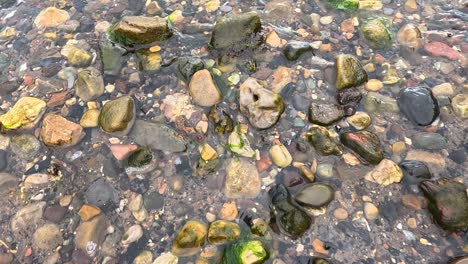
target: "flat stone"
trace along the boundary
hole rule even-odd
[[[39,121],[42,117],[45,112],[46,108],[46,102],[40,99],[32,97],[21,97],[15,104],[7,113],[0,116],[0,122],[3,128],[10,130],[19,129],[30,129],[34,127]]]
[[[383,114],[389,112],[394,112],[394,113],[399,111],[399,108],[396,100],[388,96],[382,95],[378,93],[374,92],[368,92],[364,99],[364,107],[366,111],[366,112],[373,113],[378,113]]]
[[[56,27],[65,23],[70,17],[67,11],[63,10],[53,7],[50,7],[43,9],[37,16],[34,21],[34,24],[38,27]]]
[[[228,198],[253,198],[257,197],[260,192],[261,183],[256,166],[252,163],[244,159],[231,159],[226,170],[227,172],[226,180],[225,185],[225,193]]]
[[[33,236],[33,248],[36,250],[50,251],[56,248],[62,243],[63,239],[62,234],[58,226],[54,224],[47,224],[37,229]]]
[[[295,200],[300,204],[307,207],[320,208],[328,205],[332,200],[333,202],[335,192],[333,188],[329,185],[321,183],[311,183],[313,184],[308,184],[303,187],[295,196]]]
[[[405,158],[407,160],[415,160],[423,162],[428,165],[433,173],[437,173],[442,171],[446,168],[446,164],[445,157],[438,153],[431,152],[411,149],[412,150],[409,150]]]
[[[451,60],[457,60],[459,59],[461,55],[455,50],[446,44],[442,42],[429,42],[424,45],[424,50],[430,54],[431,56],[438,57],[443,57],[447,58]]]
[[[188,256],[195,255],[205,243],[205,238],[207,234],[207,227],[204,223],[194,220],[190,220],[185,224],[179,232],[174,242],[171,250],[174,255],[179,256]]]
[[[18,234],[26,231],[26,232],[34,230],[36,226],[40,224],[43,214],[44,209],[46,205],[46,202],[42,201],[41,202],[33,203],[26,206],[18,210],[11,220],[11,230],[16,234]]]
[[[413,144],[416,148],[420,148],[430,150],[439,150],[447,148],[447,140],[441,134],[437,133],[421,132],[423,133],[417,133],[412,139]]]
[[[387,159],[383,159],[373,170],[366,174],[365,179],[369,181],[377,183],[381,185],[385,186],[389,185],[393,183],[397,183],[401,181],[403,177],[403,173],[398,165],[392,161]]]
[[[172,36],[172,32],[168,25],[166,19],[155,16],[150,17],[142,16],[125,16],[120,21],[110,28],[109,35],[112,40],[118,43],[129,46],[145,44],[149,44],[158,41],[162,41],[167,39]]]
[[[78,212],[78,216],[79,215],[81,220],[84,221],[88,221],[90,220],[101,213],[101,210],[98,208],[92,205],[88,204],[84,204],[80,209]]]
[[[89,221],[81,222],[77,229],[76,228],[75,243],[77,248],[86,252],[88,245],[93,244],[98,247],[104,242],[105,237],[107,233],[107,229],[109,225],[109,222],[107,218],[104,214],[100,214]]]
[[[135,103],[132,97],[128,96],[123,96],[116,99],[110,101],[105,104],[101,110],[99,117],[99,125],[104,132],[114,135],[119,136],[127,135],[132,128],[136,118],[135,107]]]
[[[192,98],[195,103],[199,105],[204,107],[208,107],[212,106],[221,101],[221,94],[214,81],[209,71],[205,69],[198,71],[194,73],[191,79],[189,86],[189,91]]]
[[[10,146],[13,153],[19,157],[26,159],[31,159],[35,157],[39,152],[41,148],[41,144],[40,142],[34,135],[30,134],[18,134],[11,137],[11,139]]]
[[[18,182],[19,184],[19,179],[12,175],[7,173],[1,172],[0,173],[0,194],[2,195],[7,194],[10,190],[11,189],[17,187]]]
[[[59,115],[53,114],[47,114],[44,119],[41,128],[40,137],[43,142],[48,146],[53,146],[68,147],[76,145],[85,135],[83,128],[79,125],[75,123],[70,121]]]
[[[160,123],[153,123],[141,120],[137,120],[129,136],[138,144],[142,146],[147,146],[152,149],[165,151],[172,152],[180,152],[185,151],[186,147],[186,143],[184,139],[175,131],[170,127]],[[149,138],[148,135],[153,135]]]
[[[80,120],[80,125],[85,128],[93,128],[98,126],[98,122],[100,111],[101,110],[95,109],[88,109],[83,115]]]
[[[118,204],[119,200],[118,192],[114,188],[111,184],[102,178],[99,178],[91,184],[88,188],[85,193],[85,197],[88,203],[98,207],[102,210],[106,211],[106,210],[114,208]]]

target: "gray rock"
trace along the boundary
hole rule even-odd
[[[38,153],[41,147],[41,143],[40,142],[34,135],[30,134],[19,134],[12,137],[11,140],[10,144],[12,152],[18,156],[19,157],[25,159],[30,159],[36,156]]]
[[[46,205],[46,202],[42,201],[41,202],[35,203],[30,204],[18,210],[16,214],[12,217],[11,224],[11,229],[15,234],[19,234],[24,232],[28,233],[32,231],[41,223],[44,209]]]
[[[399,92],[397,101],[399,109],[405,117],[415,124],[422,126],[425,126],[430,124],[438,117],[440,112],[438,104],[430,89],[423,87],[410,87],[403,89]]]
[[[103,35],[99,42],[100,54],[101,61],[104,74],[114,76],[119,74],[122,66],[123,57],[125,50],[114,44],[108,39],[106,35]]]
[[[150,147],[151,149],[167,151],[172,152],[180,152],[185,151],[186,147],[185,141],[171,128],[163,124],[147,122],[148,121],[137,120],[130,134],[130,136],[137,144]]]
[[[155,192],[148,193],[143,197],[144,201],[144,207],[148,210],[157,210],[163,208],[164,204],[164,196],[160,195],[159,192],[155,191]]]
[[[289,41],[284,48],[283,52],[286,58],[291,61],[296,60],[303,54],[308,52],[312,53],[313,52],[313,48],[311,47],[310,43],[306,42],[296,41]]]
[[[119,202],[119,198],[118,193],[111,184],[102,178],[99,178],[90,185],[85,193],[85,197],[87,202],[100,208],[105,211],[114,208]]]
[[[295,199],[298,203],[307,207],[318,208],[322,208],[320,207],[326,206],[334,199],[334,195],[335,191],[332,187],[326,184],[318,183],[306,184],[300,191],[299,191],[295,197]]]
[[[6,169],[8,164],[7,159],[7,157],[8,153],[4,150],[0,150],[0,171],[2,171]]]
[[[337,105],[332,104],[320,103],[313,102],[310,106],[309,111],[309,121],[314,124],[317,124],[323,126],[327,126],[339,120],[344,116],[344,112],[342,107]]]
[[[319,164],[317,167],[316,172],[319,177],[329,178],[333,176],[333,165],[331,164]]]
[[[172,32],[167,23],[166,19],[154,16],[153,17],[137,16],[125,16],[109,30],[109,35],[112,40],[118,43],[129,46],[145,44],[149,44],[158,41],[162,41],[167,39],[172,36]]]
[[[3,173],[0,173],[0,194],[4,194],[8,193],[10,188],[13,188],[17,186],[18,182],[18,178],[17,178],[10,174],[1,172]]]
[[[415,147],[430,150],[439,150],[447,148],[447,140],[441,134],[435,133],[426,133],[422,132],[424,133],[418,133],[414,135],[412,141]]]
[[[93,68],[89,68],[81,71],[78,73],[77,78],[75,85],[75,91],[77,96],[84,101],[90,101],[95,99],[100,96],[104,93],[104,82],[102,77],[100,71]]]

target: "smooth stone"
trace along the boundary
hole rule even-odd
[[[276,165],[283,168],[289,166],[292,162],[292,157],[287,148],[283,145],[275,145],[270,148],[269,152],[272,159],[275,165]]]
[[[34,135],[30,134],[17,134],[19,135],[14,135],[11,139],[10,146],[13,153],[19,157],[26,159],[30,159],[36,156],[41,148],[41,144],[40,142]]]
[[[422,150],[410,149],[407,153],[405,159],[408,160],[415,160],[423,162],[428,165],[433,173],[439,173],[445,170],[446,166],[446,163],[445,158],[442,154],[435,152],[424,151]]]
[[[342,107],[337,105],[332,104],[320,103],[312,102],[309,109],[309,121],[314,124],[325,126],[331,125],[331,124],[340,120],[344,115],[344,111]]]
[[[421,133],[417,133],[417,134],[413,136],[412,140],[413,144],[416,148],[420,148],[430,150],[439,150],[447,148],[447,141],[444,136],[438,133],[435,133],[423,132]]]
[[[383,150],[380,141],[379,137],[373,133],[368,131],[359,131],[355,132],[346,132],[340,135],[340,139],[342,143],[356,153],[362,158],[368,162],[374,165],[378,164],[383,158]]]
[[[241,156],[249,158],[255,158],[256,154],[256,152],[251,148],[250,143],[246,135],[240,131],[239,127],[236,127],[235,131],[231,133],[228,139],[228,146],[229,150]]]
[[[158,257],[157,257],[153,263],[154,264],[178,264],[178,257],[174,255],[170,252],[165,252],[167,253],[163,253]]]
[[[51,205],[53,206],[48,206],[44,211],[44,219],[45,219],[54,223],[58,224],[64,217],[67,212],[67,208],[63,207],[59,205]]]
[[[82,221],[76,230],[75,243],[77,248],[86,252],[89,245],[94,245],[97,249],[104,241],[107,233],[107,229],[110,223],[105,214],[101,214],[88,221]]]
[[[240,236],[241,232],[239,225],[235,223],[223,220],[218,220],[211,223],[208,229],[207,239],[210,244],[221,245],[237,239]]]
[[[77,67],[86,67],[90,65],[92,61],[93,58],[91,54],[85,50],[79,48],[73,47],[71,47],[67,52],[67,56],[66,56],[70,64],[71,65]]]
[[[323,155],[342,155],[343,151],[341,145],[336,139],[331,136],[329,132],[325,127],[313,126],[307,134],[309,142],[313,145],[315,149]]]
[[[369,91],[374,91],[374,92],[379,90],[383,88],[383,84],[380,80],[376,79],[369,79],[365,85],[365,89]]]
[[[205,69],[198,71],[194,73],[191,79],[189,86],[189,91],[192,98],[194,102],[198,105],[205,107],[210,107],[221,101],[222,97],[220,92],[215,83],[209,71]]]
[[[48,146],[66,147],[70,147],[75,145],[80,142],[85,135],[84,129],[80,125],[70,121],[59,115],[53,114],[47,114],[43,120],[40,133],[40,137],[44,144]]]
[[[8,130],[21,129],[30,129],[34,127],[39,121],[42,117],[45,112],[46,108],[46,102],[40,99],[32,97],[21,97],[15,104],[7,113],[0,116],[1,127]]]
[[[112,41],[128,46],[148,44],[158,41],[164,41],[173,35],[166,19],[155,16],[150,17],[140,16],[124,16],[121,20],[111,27],[109,31],[109,36]]]
[[[368,77],[367,72],[365,71],[360,63],[357,58],[351,55],[347,54],[341,54],[336,56],[335,60],[336,76],[336,80],[335,87],[339,90],[358,86],[368,81]]]
[[[401,46],[414,50],[420,48],[422,41],[422,34],[419,28],[416,26],[412,24],[407,24],[403,26],[402,26],[398,32],[396,37]]]
[[[460,231],[468,228],[468,196],[466,190],[466,186],[462,183],[461,183],[443,178],[436,181],[423,181],[419,185],[425,196],[429,202],[428,210],[429,209],[437,223],[444,229],[452,231]]]
[[[205,243],[205,239],[207,235],[207,226],[203,223],[196,220],[190,220],[185,224],[179,232],[173,244],[172,249],[172,254],[179,256],[191,256],[196,254]]]
[[[54,249],[62,243],[63,239],[62,234],[58,226],[54,224],[47,224],[37,229],[33,235],[33,247],[35,250],[50,251]]]
[[[15,188],[17,185],[19,181],[19,179],[10,174],[2,172],[0,172],[0,193],[1,195],[6,194],[11,190],[9,189]]]
[[[131,152],[127,158],[125,162],[125,170],[128,175],[135,174],[144,174],[149,172],[155,169],[157,165],[157,160],[155,155],[148,147],[143,147],[138,149]]]
[[[366,111],[366,112],[373,113],[378,113],[383,114],[388,112],[392,112],[394,113],[399,111],[399,107],[396,100],[388,96],[382,95],[378,93],[374,92],[368,92],[364,99],[364,107]]]
[[[75,84],[75,92],[78,97],[85,102],[93,100],[101,96],[104,92],[104,82],[102,77],[100,71],[94,68],[87,68],[89,69],[82,70],[77,74],[77,78]]]
[[[309,42],[293,41],[289,41],[285,46],[283,50],[283,53],[288,60],[292,61],[296,60],[302,55],[308,52],[309,52],[313,53],[313,49]]]
[[[388,47],[391,43],[392,39],[391,27],[391,23],[386,18],[378,16],[374,16],[365,20],[361,25],[360,29],[363,37],[366,41],[372,48],[381,49]]]
[[[154,192],[146,193],[143,198],[144,207],[148,210],[150,211],[153,210],[158,210],[163,208],[164,206],[164,196],[163,196],[156,191]]]
[[[137,120],[134,125],[132,130],[130,136],[136,143],[142,146],[147,146],[152,149],[165,151],[172,152],[182,152],[186,150],[186,142],[178,134],[178,133],[168,126],[164,124],[158,123],[154,123],[146,121],[141,120]],[[148,135],[153,135],[149,138]]]
[[[373,204],[369,202],[366,202],[364,205],[364,213],[365,217],[369,220],[373,220],[377,219],[378,215],[379,215],[379,211],[377,207]]]
[[[38,27],[56,27],[65,23],[70,17],[67,11],[59,9],[55,7],[50,7],[43,9],[37,16],[34,21],[34,24]]]
[[[455,92],[452,85],[449,83],[443,83],[436,86],[435,86],[431,89],[432,93],[435,97],[448,96],[452,96]]]
[[[87,128],[93,128],[98,126],[99,125],[98,122],[100,111],[101,110],[95,109],[88,109],[83,115],[81,118],[79,123],[82,127]]]
[[[456,115],[461,118],[464,119],[468,118],[468,95],[466,94],[459,94],[452,98],[452,106]]]
[[[15,234],[19,234],[25,232],[30,233],[28,232],[34,231],[30,228],[36,228],[34,227],[40,224],[43,216],[43,212],[47,202],[41,201],[42,202],[32,203],[18,210],[15,215],[11,219],[11,229]]]
[[[106,211],[111,209],[118,205],[119,201],[119,197],[118,193],[111,184],[102,178],[99,178],[90,185],[87,189],[85,193],[85,198],[88,203],[96,206],[100,208],[101,210]]]
[[[430,179],[433,177],[432,176],[429,169],[425,163],[420,161],[414,160],[405,160],[401,162],[400,161],[399,165],[404,175],[403,181],[412,184],[418,183],[424,180]]]
[[[331,164],[322,164],[324,163],[317,165],[316,174],[320,177],[329,178],[333,176],[333,165]]]
[[[403,89],[399,92],[397,100],[398,106],[402,114],[408,119],[412,122],[417,125],[424,126],[431,124],[439,115],[439,108],[437,100],[434,97],[429,89],[422,87],[411,87]]]
[[[333,202],[335,192],[333,188],[329,185],[321,183],[311,183],[313,184],[308,184],[303,187],[295,196],[295,201],[304,206],[309,207],[316,208],[320,208],[328,205],[332,200]]]
[[[104,132],[114,135],[119,136],[127,135],[132,128],[136,118],[135,107],[135,103],[133,98],[129,96],[123,96],[116,99],[110,101],[105,104],[102,108],[99,117],[99,125]]]
[[[227,173],[225,183],[225,193],[227,197],[232,199],[239,198],[253,198],[257,197],[260,192],[261,183],[257,169],[255,165],[247,160],[243,159],[231,159],[226,169]]]
[[[125,232],[122,237],[122,239],[121,243],[125,245],[129,245],[133,243],[138,241],[139,239],[143,237],[143,228],[139,225],[135,224],[135,225],[130,226]]]
[[[351,125],[357,130],[362,130],[366,128],[371,124],[372,120],[370,116],[367,113],[363,112],[356,112],[354,115],[347,117],[347,122]]]
[[[403,173],[400,168],[396,163],[392,161],[387,159],[383,159],[373,170],[369,172],[365,175],[365,179],[368,181],[374,182],[379,184],[385,186],[389,185],[393,183],[399,183],[403,177]]]
[[[257,240],[246,240],[242,241],[238,241],[227,246],[224,251],[222,264],[260,264],[265,262],[268,258],[268,254],[264,246],[261,241]]]
[[[122,67],[123,57],[126,51],[118,45],[116,45],[108,39],[107,35],[103,34],[99,41],[100,58],[102,65],[102,70],[105,75],[115,76],[119,74]]]

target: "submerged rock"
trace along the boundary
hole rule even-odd
[[[392,161],[387,159],[383,159],[374,169],[366,174],[365,179],[369,181],[377,183],[381,185],[386,186],[393,183],[397,183],[401,181],[403,177],[403,173],[398,165]]]
[[[295,196],[295,200],[300,204],[307,207],[311,207],[317,209],[328,205],[334,198],[335,190],[329,185],[321,183],[311,183],[313,184],[308,184],[303,187]]]
[[[349,148],[365,160],[370,163],[375,165],[379,163],[383,158],[383,149],[378,136],[371,132],[367,131],[359,131],[355,132],[346,132],[340,135],[340,139],[343,144],[344,145]]]
[[[270,221],[273,223],[279,228],[280,232],[285,234],[293,239],[296,239],[303,235],[310,227],[312,223],[312,219],[303,209],[292,203],[291,195],[285,186],[281,184],[275,186],[268,192],[271,199],[271,204],[272,214],[274,218]]]
[[[239,97],[240,110],[248,119],[251,125],[259,129],[266,129],[271,127],[276,124],[281,115],[284,111],[285,107],[283,100],[281,96],[263,87],[259,82],[259,81],[253,78],[248,78],[240,87],[240,99]]]
[[[425,196],[429,201],[428,209],[432,214],[436,222],[444,229],[452,231],[460,231],[468,228],[468,196],[466,191],[466,187],[464,184],[454,181],[446,179],[442,179],[435,181],[424,181],[419,185]]]
[[[207,226],[203,223],[195,220],[191,220],[186,223],[178,234],[173,244],[172,249],[172,254],[179,256],[188,256],[195,255],[205,243],[207,232]]]
[[[241,232],[239,225],[236,223],[231,222],[222,220],[218,220],[211,223],[208,230],[208,242],[212,244],[221,245],[237,239],[240,236]]]
[[[430,125],[439,115],[439,109],[438,102],[432,94],[431,90],[424,87],[410,87],[404,89],[399,92],[397,100],[398,105],[401,112],[405,117],[415,124],[422,126]]]
[[[231,117],[224,111],[215,106],[213,106],[210,111],[209,115],[210,121],[211,119],[214,123],[214,130],[216,133],[223,134],[232,132],[234,129],[234,123]]]
[[[101,58],[102,70],[105,75],[109,75],[114,76],[119,74],[122,67],[123,61],[123,55],[125,54],[125,50],[117,45],[113,44],[106,35],[102,36],[99,41],[100,57]]]
[[[397,35],[397,39],[400,44],[400,45],[413,51],[417,49],[421,46],[422,38],[422,34],[418,27],[412,24],[407,24],[403,26],[402,26],[398,32]]]
[[[308,52],[313,52],[313,49],[309,42],[293,41],[289,41],[285,46],[283,52],[286,58],[291,61],[297,60],[300,56]]]
[[[390,112],[394,113],[399,111],[399,108],[396,100],[388,96],[382,95],[378,93],[374,92],[368,92],[364,99],[364,107],[366,111],[370,113],[374,113],[374,112],[382,114]]]
[[[180,152],[185,151],[186,147],[186,143],[176,131],[169,127],[164,124],[156,123],[149,122],[141,120],[137,120],[129,136],[138,144],[143,146],[147,146],[152,149],[173,152]]]
[[[225,193],[228,198],[253,198],[257,197],[260,192],[261,184],[258,172],[256,166],[252,163],[244,159],[231,159],[226,169]]]
[[[40,136],[45,145],[51,146],[55,146],[68,147],[76,145],[85,135],[84,129],[80,125],[70,121],[59,115],[53,114],[47,114],[44,119],[41,127]]]
[[[272,159],[275,165],[279,167],[284,167],[282,168],[289,166],[292,162],[292,157],[287,148],[283,145],[275,145],[270,148],[269,152]]]
[[[205,69],[198,71],[194,73],[189,84],[189,91],[192,98],[195,103],[199,105],[204,107],[208,107],[212,106],[221,101],[222,97],[221,98],[221,93],[217,87],[209,71]]]
[[[93,100],[100,96],[104,93],[104,82],[100,72],[96,69],[92,68],[88,68],[90,69],[83,70],[78,73],[77,78],[75,85],[75,91],[77,96],[82,100],[86,102]]]
[[[62,241],[63,241],[62,234],[58,226],[54,224],[47,224],[37,229],[33,235],[33,246],[35,250],[39,250],[50,251],[61,245]]]
[[[201,70],[205,67],[203,62],[200,58],[192,57],[181,57],[183,58],[178,58],[176,63],[175,64],[176,69],[175,72],[178,77],[183,81],[186,83],[189,83],[192,77],[196,72]]]
[[[399,165],[404,175],[403,181],[412,184],[418,183],[424,180],[430,179],[433,177],[432,176],[427,165],[423,162],[415,160],[405,160],[401,162],[400,161]]]
[[[344,111],[342,107],[337,105],[324,103],[318,103],[314,102],[310,105],[309,112],[309,120],[311,123],[323,126],[328,126],[344,117]]]
[[[148,44],[158,41],[162,41],[167,39],[172,36],[172,32],[167,23],[166,19],[158,17],[132,16],[125,16],[120,21],[110,28],[109,35],[111,40],[124,45],[128,46]]]
[[[347,88],[349,89],[345,89],[339,90],[337,94],[336,93],[336,98],[337,102],[341,105],[351,105],[353,106],[358,105],[362,98],[362,95],[360,91],[356,88]]]
[[[128,134],[132,127],[135,121],[135,104],[133,98],[129,96],[123,96],[116,99],[112,100],[108,102],[103,106],[99,116],[99,125],[104,132],[111,134],[120,135],[124,135]]]
[[[67,11],[59,9],[55,7],[50,7],[43,9],[37,16],[34,21],[34,24],[38,27],[57,27],[65,23],[70,17]]]
[[[417,133],[412,139],[412,141],[415,147],[418,148],[426,149],[431,150],[439,150],[447,148],[447,141],[445,137],[438,133],[434,133],[425,132],[421,133]]]
[[[75,243],[77,248],[86,252],[89,246],[93,246],[96,248],[100,247],[104,241],[107,233],[107,229],[110,223],[105,214],[101,214],[88,221],[82,221],[76,230]]]
[[[358,86],[368,81],[368,76],[366,71],[365,71],[360,63],[357,58],[351,55],[347,54],[342,54],[337,56],[335,60],[336,76],[336,81],[335,85],[337,89],[344,89]]]
[[[91,184],[88,188],[85,193],[85,198],[88,203],[94,205],[98,207],[104,211],[112,209],[118,204],[119,200],[119,196],[117,190],[107,181],[102,178],[99,178]]]
[[[125,170],[127,174],[143,174],[151,171],[155,169],[157,165],[156,158],[154,154],[150,149],[144,147],[136,150],[130,153],[125,162]]]
[[[349,124],[353,126],[356,130],[362,130],[366,128],[370,125],[372,121],[370,116],[367,113],[363,112],[356,112],[354,115],[347,117],[347,120]]]
[[[234,264],[232,263],[241,264],[262,264],[269,257],[261,241],[255,240],[251,240],[249,241],[239,241],[235,243],[228,245],[225,250],[223,256],[223,260],[222,264]]]
[[[35,157],[38,153],[41,147],[41,143],[40,142],[34,135],[30,134],[18,134],[11,137],[11,139],[10,146],[13,153],[17,155],[19,157],[26,159],[31,159]]]
[[[463,119],[467,119],[468,117],[468,95],[466,94],[457,94],[452,100],[452,106],[456,115]]]
[[[330,6],[333,8],[349,12],[357,10],[359,7],[359,0],[326,0],[325,2]]]
[[[0,116],[0,123],[2,128],[9,130],[20,129],[29,129],[34,127],[39,121],[42,117],[45,112],[46,108],[46,102],[40,99],[32,97],[21,97],[15,104],[7,113]]]
[[[391,24],[386,18],[378,16],[375,16],[368,18],[362,23],[361,27],[361,31],[362,35],[369,45],[374,48],[381,49],[388,47],[391,43],[393,37],[391,30]]]
[[[307,134],[309,141],[314,147],[315,149],[323,155],[342,155],[343,151],[340,143],[330,135],[329,131],[325,127],[313,126]]]

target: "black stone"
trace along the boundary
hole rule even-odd
[[[59,205],[51,205],[53,206],[48,206],[44,211],[44,217],[45,219],[54,223],[58,223],[62,220],[66,213],[67,210],[68,209]]]
[[[466,158],[466,152],[463,148],[451,152],[448,157],[455,162],[459,164],[461,164],[465,162]]]
[[[286,58],[291,61],[297,60],[300,56],[308,52],[312,52],[313,54],[313,49],[310,44],[311,43],[299,41],[289,41],[284,48],[283,52]]]
[[[183,58],[178,58],[176,63],[175,64],[176,70],[175,72],[177,76],[178,77],[183,81],[188,84],[190,80],[194,73],[200,70],[204,69],[204,65],[203,61],[199,58],[193,57],[181,57]]]
[[[148,179],[145,179],[135,178],[130,181],[130,190],[136,193],[142,194],[146,193],[149,189],[150,184]]]
[[[424,87],[409,87],[401,90],[398,96],[397,101],[400,111],[405,117],[415,124],[422,126],[430,125],[440,114],[438,103],[430,90]]]
[[[345,132],[340,135],[340,140],[344,145],[352,150],[361,157],[368,162],[375,165],[379,163],[383,158],[383,149],[379,139],[377,135],[371,132],[367,131],[358,131],[354,132]]]
[[[432,176],[426,164],[420,161],[414,160],[405,160],[401,162],[400,161],[399,165],[404,175],[403,180],[404,183],[414,184],[431,178]]]

